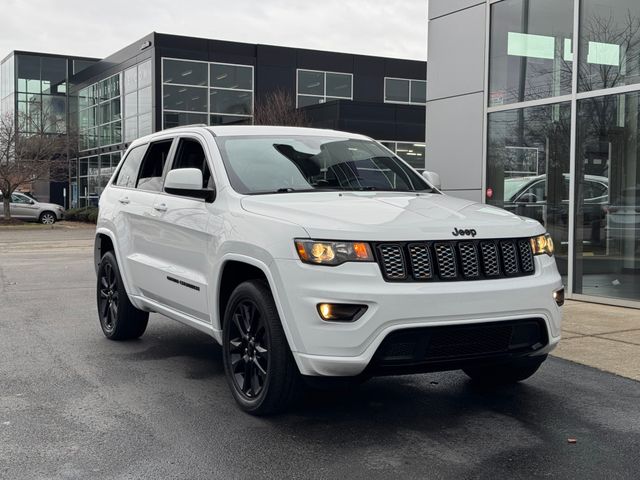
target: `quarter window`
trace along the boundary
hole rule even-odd
[[[310,105],[319,104],[334,100],[345,99],[351,100],[353,97],[353,75],[349,73],[342,73],[306,70],[297,70],[297,107],[302,107]]]
[[[134,188],[135,186],[139,168],[146,149],[144,145],[130,150],[123,162],[123,164],[114,183],[117,186],[129,188]]]
[[[171,148],[172,140],[167,140],[151,144],[143,160],[140,168],[140,172],[137,184],[138,189],[153,191],[161,191],[163,170]]]

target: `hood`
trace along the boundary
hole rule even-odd
[[[384,241],[399,241],[431,239],[463,239],[472,237],[453,235],[454,230],[475,230],[477,238],[500,238],[533,236],[544,232],[544,228],[536,221],[517,216],[502,209],[441,194],[420,194],[385,192],[302,192],[294,193],[249,196],[242,199],[242,208],[253,213],[295,223],[306,229],[311,238],[320,239]]]

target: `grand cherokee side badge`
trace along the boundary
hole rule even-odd
[[[469,236],[474,237],[478,234],[477,233],[475,229],[462,229],[454,228],[454,231],[451,233],[455,236]]]

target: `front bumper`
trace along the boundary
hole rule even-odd
[[[553,291],[562,286],[554,259],[546,256],[536,256],[536,274],[524,277],[473,281],[419,283],[390,283],[383,280],[379,266],[375,263],[347,263],[337,267],[327,267],[304,264],[297,260],[275,260],[271,266],[282,321],[295,359],[302,375],[351,376],[361,374],[372,360],[380,344],[393,331],[422,327],[486,323],[536,318],[544,322],[548,336],[547,345],[531,354],[543,355],[552,350],[560,339],[561,311],[553,299]],[[362,317],[351,323],[321,321],[315,305],[322,302],[366,304],[368,308]]]

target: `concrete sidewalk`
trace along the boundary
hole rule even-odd
[[[559,345],[552,354],[558,357],[586,365],[632,379],[640,381],[640,310],[581,302],[567,301],[563,310],[563,317],[562,339]]]

